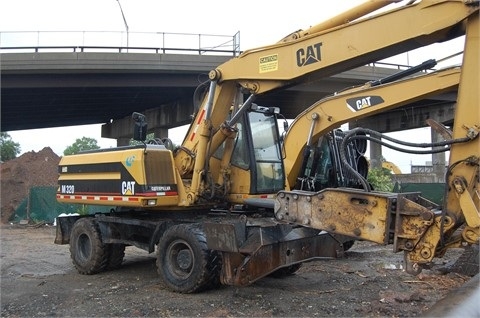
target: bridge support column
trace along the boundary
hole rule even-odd
[[[117,147],[126,146],[128,146],[130,142],[131,138],[121,137],[120,137],[116,139],[117,141]]]
[[[378,169],[382,167],[382,147],[379,143],[370,142],[370,168],[373,168]]]
[[[153,130],[154,137],[157,138],[163,138],[168,137],[168,128],[162,127],[155,127]]]
[[[441,183],[445,182],[446,164],[445,152],[441,152],[441,153],[432,154],[432,158],[433,172],[435,174],[436,182]],[[431,141],[433,142],[437,142],[444,141],[444,140],[441,135],[435,132],[435,130],[431,129],[430,128],[431,134]]]

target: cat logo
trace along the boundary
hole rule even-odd
[[[305,48],[298,49],[296,53],[296,55],[297,65],[300,67],[312,64],[321,61],[321,50],[322,42],[311,45]]]
[[[121,185],[121,191],[122,195],[134,195],[135,193],[135,181],[123,181]]]
[[[374,106],[380,104],[384,102],[383,98],[379,96],[360,96],[355,98],[351,98],[346,100],[347,106],[349,108],[354,112],[359,111],[368,107]]]

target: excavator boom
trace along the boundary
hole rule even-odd
[[[440,71],[407,80],[392,83],[390,92],[388,85],[338,95],[319,102],[297,117],[291,128],[293,142],[288,133],[285,142],[287,156],[285,160],[286,170],[294,174],[287,177],[290,185],[295,183],[298,170],[300,157],[295,154],[310,141],[298,142],[296,136],[307,134],[310,126],[309,138],[314,140],[332,128],[331,122],[339,121],[341,123],[353,118],[348,112],[356,112],[355,119],[377,111],[376,107],[387,100],[393,101],[396,97],[400,97],[399,103],[435,92],[441,92],[445,90],[458,90],[452,138],[442,143],[450,147],[450,159],[446,176],[447,190],[446,202],[442,208],[415,194],[393,194],[374,192],[363,181],[364,191],[353,189],[325,189],[318,192],[292,191],[279,191],[275,205],[275,212],[278,219],[318,229],[384,244],[393,243],[395,252],[403,250],[405,254],[406,270],[411,273],[419,273],[423,265],[429,264],[435,256],[442,256],[447,248],[461,246],[462,242],[469,244],[478,244],[480,237],[480,168],[480,144],[478,140],[480,129],[480,102],[478,90],[480,83],[478,74],[479,64],[479,18],[478,14],[468,18],[466,25],[466,46],[461,69]],[[291,159],[288,155],[289,151],[294,155]],[[391,92],[393,99],[386,98]],[[347,136],[343,142],[348,143]],[[429,79],[423,83],[421,79]],[[461,228],[460,234],[455,232]]]
[[[311,106],[297,116],[290,126],[284,140],[285,157],[284,162],[287,175],[287,189],[293,189],[301,164],[303,149],[307,144],[312,144],[328,132],[352,120],[352,118],[358,119],[376,114],[420,100],[443,93],[457,90],[461,72],[459,68],[452,68],[383,85],[371,87],[367,85],[356,90],[351,90],[346,93],[341,93],[321,100]]]
[[[243,104],[238,100],[239,92],[250,95],[248,101],[254,100],[257,95],[323,78],[417,48],[437,42],[446,41],[465,34],[465,22],[467,18],[478,15],[478,2],[455,0],[438,0],[413,3],[372,16],[368,16],[343,24],[337,23],[315,26],[308,31],[299,33],[294,39],[255,49],[245,51],[241,55],[226,62],[210,72],[210,88],[203,102],[199,107],[194,120],[188,131],[181,148],[189,151],[180,151],[176,154],[175,163],[182,176],[192,177],[189,187],[189,202],[196,202],[202,186],[201,177],[209,158],[224,141],[234,136],[234,127],[229,127],[225,124],[232,108],[241,111]],[[379,6],[386,5],[385,0],[373,5],[366,4],[360,12],[367,13]],[[344,120],[354,120],[358,113]],[[338,20],[347,20],[344,16]],[[428,24],[424,21],[435,21]]]

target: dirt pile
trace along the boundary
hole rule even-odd
[[[34,186],[53,186],[57,185],[58,173],[58,165],[60,158],[51,148],[47,147],[38,152],[31,151],[23,154],[19,157],[1,164],[1,171],[0,175],[1,187],[1,223],[7,223],[9,219],[13,214],[15,210],[24,198],[28,196],[29,189]]]

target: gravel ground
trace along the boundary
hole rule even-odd
[[[45,225],[37,227],[14,225],[2,225],[1,233],[1,317],[155,317],[366,317],[410,317],[427,315],[429,309],[449,292],[466,283],[471,277],[446,270],[456,261],[464,250],[460,249],[449,250],[443,259],[435,259],[435,266],[415,277],[403,271],[403,253],[394,254],[390,248],[365,242],[356,242],[343,259],[321,260],[305,263],[295,275],[280,279],[266,277],[247,287],[222,286],[218,289],[198,294],[177,294],[166,290],[156,272],[155,255],[129,246],[121,269],[90,276],[80,275],[75,270],[71,262],[67,245],[54,245],[55,227]]]

